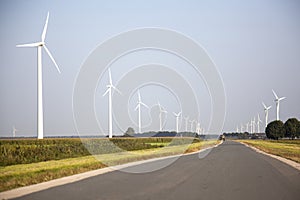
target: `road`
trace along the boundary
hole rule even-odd
[[[269,200],[273,200],[282,199],[287,200],[300,199],[300,171],[293,168],[273,158],[260,154],[245,146],[235,142],[227,141],[214,149],[205,157],[200,160],[198,154],[189,155],[181,157],[177,161],[165,168],[152,172],[140,174],[135,174],[118,171],[112,172],[89,178],[76,182],[52,188],[25,196],[17,199],[28,199],[32,200],[39,199],[47,200],[57,199],[72,200],[119,199],[133,200],[148,199],[160,200],[179,199],[231,200],[254,200],[258,199]],[[148,163],[137,167],[148,167],[156,163]]]

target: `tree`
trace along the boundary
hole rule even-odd
[[[128,127],[127,131],[124,133],[124,137],[132,137],[135,133],[134,129],[132,127]]]
[[[285,131],[285,137],[289,137],[289,138],[293,139],[299,135],[300,123],[296,118],[291,118],[287,120],[284,125]]]
[[[285,133],[284,125],[282,121],[278,120],[274,121],[273,121],[268,124],[265,131],[266,132],[266,136],[271,139],[275,139],[278,140],[280,138],[284,137]]]

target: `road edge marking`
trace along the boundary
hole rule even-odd
[[[60,178],[51,180],[49,181],[31,185],[17,188],[11,190],[5,191],[0,193],[0,199],[2,200],[15,198],[24,196],[33,193],[59,186],[79,181],[99,175],[104,174],[115,171],[125,168],[156,161],[166,159],[177,157],[186,156],[195,154],[200,153],[209,149],[213,149],[213,148],[217,147],[223,143],[223,141],[221,141],[221,142],[213,146],[202,149],[198,151],[188,153],[184,154],[174,155],[162,157],[148,159],[139,161],[131,162],[120,165],[112,166],[94,170],[89,171]]]

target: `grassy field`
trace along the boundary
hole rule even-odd
[[[92,170],[125,163],[159,157],[197,151],[206,147],[215,145],[219,142],[215,140],[205,141],[201,141],[195,142],[189,145],[182,145],[178,140],[179,145],[170,145],[170,141],[166,140],[163,142],[158,139],[157,144],[153,141],[149,142],[152,145],[164,146],[164,148],[153,148],[141,150],[137,150],[128,152],[120,152],[101,154],[95,156],[86,156],[56,160],[54,160],[25,164],[20,164],[5,166],[0,166],[0,192],[19,187],[38,183],[62,177]]]
[[[255,147],[265,152],[283,157],[297,162],[300,163],[300,140],[280,140],[276,141],[270,140],[239,140],[239,141]]]

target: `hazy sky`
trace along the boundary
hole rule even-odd
[[[18,129],[17,136],[36,136],[36,82],[37,76],[36,67],[37,57],[35,48],[15,48],[16,44],[26,43],[39,41],[46,17],[47,11],[50,11],[50,16],[46,41],[48,47],[61,69],[62,74],[58,74],[53,64],[43,50],[44,122],[45,136],[76,134],[72,108],[72,94],[77,75],[84,61],[97,46],[117,34],[134,29],[146,27],[156,27],[177,31],[193,39],[204,48],[217,67],[223,80],[226,94],[226,117],[223,131],[235,130],[236,125],[244,124],[259,113],[263,120],[264,116],[262,101],[272,106],[269,115],[270,120],[275,120],[275,108],[274,97],[271,91],[273,89],[280,95],[288,98],[281,103],[281,117],[283,121],[291,117],[300,118],[300,77],[300,2],[296,0],[256,0],[246,1],[232,0],[226,1],[206,0],[195,0],[181,1],[177,0],[125,1],[76,1],[29,1],[1,0],[0,5],[0,98],[0,136],[10,136],[14,125]],[[200,113],[192,117],[197,118],[206,129],[209,125],[211,107],[208,93],[203,80],[193,76],[193,72],[180,59],[163,52],[151,51],[144,51],[125,56],[112,66],[113,78],[116,83],[125,75],[127,67],[151,63],[160,63],[168,65],[182,75],[188,78],[195,89],[203,92],[197,92]],[[165,130],[175,130],[175,120],[171,113],[179,111],[180,107],[174,96],[156,85],[142,90],[143,100],[153,109],[142,111],[145,124],[155,121],[155,104],[158,99],[168,111]],[[99,120],[106,126],[107,122],[107,97],[102,97],[107,81],[107,72],[97,87],[95,110]],[[136,128],[136,113],[134,109],[137,95],[133,92],[127,106],[132,123],[127,125]],[[155,126],[144,127],[144,130],[153,130]],[[108,131],[104,126],[104,132]]]

